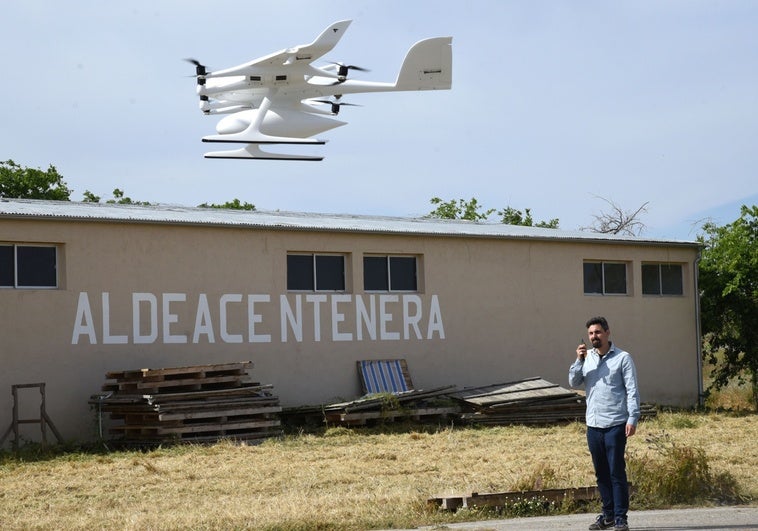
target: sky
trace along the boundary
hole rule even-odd
[[[562,229],[573,230],[588,226],[613,203],[630,212],[647,203],[643,236],[693,241],[704,219],[723,225],[738,218],[741,204],[758,204],[758,1],[654,0],[474,0],[463,2],[419,0],[229,1],[161,0],[108,2],[76,0],[5,0],[0,18],[1,82],[0,159],[39,169],[54,165],[72,190],[71,200],[81,200],[86,190],[107,199],[117,187],[134,200],[189,206],[241,199],[266,210],[416,217],[432,211],[431,198],[477,200],[486,208],[529,208],[536,221],[558,218]],[[198,58],[212,70],[234,66],[283,49],[312,42],[331,22],[353,20],[339,44],[322,59],[359,65],[371,71],[351,74],[357,80],[394,81],[407,50],[421,38],[453,36],[452,90],[351,95],[339,117],[349,124],[320,135],[327,145],[296,147],[299,153],[325,156],[322,162],[225,160],[203,159],[203,153],[219,147],[201,143],[202,136],[214,134],[218,117],[203,115],[198,108],[193,66],[182,59]]]

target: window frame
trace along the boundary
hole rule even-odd
[[[685,276],[684,264],[671,262],[642,262],[640,270],[641,278],[641,290],[643,296],[660,297],[679,297],[685,295],[685,289],[684,274]],[[665,280],[666,280],[663,270],[664,267],[671,268],[678,268],[679,272],[678,277],[678,292],[672,292],[664,289]],[[657,281],[657,292],[652,292],[646,291],[646,270],[651,267],[655,267],[657,271],[656,279]]]
[[[630,287],[629,280],[629,263],[625,261],[615,260],[583,260],[583,294],[593,296],[629,296]],[[623,266],[624,276],[624,292],[612,291],[608,291],[606,279],[606,266]],[[600,283],[601,291],[587,291],[587,273],[586,269],[587,265],[600,266]]]
[[[363,286],[364,292],[371,293],[417,293],[420,291],[419,286],[419,256],[414,254],[391,254],[367,253],[363,255]],[[400,259],[404,260],[409,259],[413,260],[413,282],[414,287],[410,289],[397,288],[393,287],[393,259]],[[384,288],[371,288],[367,287],[368,278],[366,274],[367,269],[366,264],[366,259],[384,259],[385,267],[383,272],[387,274],[383,283],[388,287]],[[396,276],[402,272],[395,268]]]
[[[344,253],[314,252],[287,252],[286,283],[286,288],[288,292],[312,292],[335,293],[344,293],[348,291],[348,277],[347,273],[348,261],[348,255]],[[337,289],[319,287],[319,269],[326,266],[326,262],[319,263],[319,258],[328,258],[337,257],[341,259],[342,265],[341,277],[342,283],[341,288]],[[306,257],[311,257],[310,263],[311,283],[310,287],[290,287],[290,263],[289,261],[291,256]]]
[[[12,250],[11,264],[12,270],[12,284],[0,284],[0,289],[17,289],[30,290],[34,289],[51,290],[59,289],[61,284],[60,279],[60,265],[61,261],[59,245],[53,244],[27,243],[20,243],[0,242],[0,247],[10,247]],[[52,271],[45,274],[52,274],[53,284],[42,283],[38,284],[20,284],[20,271],[23,272],[24,268],[20,265],[19,260],[24,258],[19,258],[19,248],[24,249],[53,249],[53,256]],[[26,260],[33,258],[27,257]]]

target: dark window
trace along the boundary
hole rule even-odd
[[[0,286],[9,287],[34,288],[57,288],[57,250],[55,246],[3,245],[0,248]]]
[[[316,271],[316,290],[321,291],[345,291],[344,261],[344,256],[334,255],[315,255]]]
[[[642,292],[646,295],[683,295],[683,272],[681,264],[642,264]]]
[[[627,292],[626,285],[626,265],[622,263],[603,263],[604,285],[606,295],[607,294],[624,294]]]
[[[583,265],[584,289],[584,294],[627,294],[626,263],[602,262],[585,262]]]
[[[364,264],[364,290],[369,291],[389,291],[389,264],[386,256],[365,256],[363,260]]]
[[[661,293],[660,288],[660,269],[659,264],[644,264],[641,266],[642,284],[642,294],[651,294],[658,295]]]
[[[288,254],[287,259],[287,290],[324,291],[345,291],[345,257],[340,255]]]
[[[393,291],[417,291],[416,263],[416,257],[390,257],[390,289]]]
[[[364,290],[369,291],[417,291],[417,258],[412,256],[364,256]]]
[[[15,287],[15,264],[14,247],[10,245],[0,245],[0,286],[5,287]]]
[[[314,280],[313,255],[287,255],[287,290],[314,290]]]
[[[590,263],[586,262],[584,265],[584,294],[603,294],[603,288],[602,263]]]

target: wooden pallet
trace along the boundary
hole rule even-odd
[[[271,393],[272,386],[251,383],[246,370],[253,364],[244,362],[196,366],[107,372],[106,377],[109,381],[103,386],[104,394],[98,396],[96,403],[101,412],[109,413],[111,420],[118,422],[108,430],[116,442],[127,444],[160,444],[189,441],[210,441],[226,438],[249,440],[281,435],[279,414],[282,410],[277,397]]]
[[[127,393],[137,393],[142,392],[149,393],[206,390],[235,387],[251,382],[246,370],[252,365],[251,361],[233,363],[154,369],[145,369],[110,372],[106,373],[106,379],[115,381],[107,382],[102,387],[103,391]]]

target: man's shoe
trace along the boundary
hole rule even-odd
[[[626,520],[622,518],[616,518],[614,528],[613,526],[614,531],[629,531],[629,528]]]
[[[595,522],[589,526],[589,530],[600,530],[609,529],[614,526],[614,521],[612,517],[607,517],[602,514],[597,517]]]

